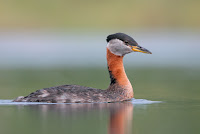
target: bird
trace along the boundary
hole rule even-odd
[[[31,93],[28,95],[24,97],[25,96],[20,96],[13,100],[13,102],[36,102],[57,103],[104,103],[109,102],[107,103],[115,102],[119,102],[131,100],[134,96],[134,94],[132,86],[125,72],[124,66],[123,63],[123,57],[127,54],[134,52],[140,52],[148,54],[152,54],[150,51],[138,45],[138,43],[130,36],[124,33],[115,33],[107,36],[107,45],[106,49],[107,53],[107,66],[110,77],[110,83],[107,89],[99,89],[88,87],[77,85],[63,85],[54,87],[46,88],[41,89]]]

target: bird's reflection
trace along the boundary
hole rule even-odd
[[[129,104],[127,103],[123,104],[125,103],[120,103],[119,105],[118,103],[114,105],[118,105],[120,106],[116,109],[114,109],[110,110],[110,117],[108,134],[129,134],[131,133],[131,129],[133,112],[133,105],[129,103]]]
[[[61,116],[62,119],[65,116],[71,116],[69,117],[79,114],[90,114],[90,112],[100,112],[98,113],[105,112],[109,111],[108,129],[108,131],[107,129],[108,134],[127,134],[131,133],[132,120],[133,116],[133,104],[130,102],[125,102],[121,103],[105,103],[85,104],[63,104],[43,105],[31,105],[28,107],[32,109],[30,110],[36,110],[40,112],[45,117],[50,112],[52,112],[56,114],[56,116]]]

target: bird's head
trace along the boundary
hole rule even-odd
[[[114,54],[120,56],[124,56],[126,54],[133,52],[140,52],[149,54],[153,54],[150,51],[138,45],[138,43],[131,37],[123,33],[114,33],[116,34],[112,34],[108,36],[107,37],[107,41],[108,43],[107,48]]]

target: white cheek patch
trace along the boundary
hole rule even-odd
[[[132,52],[131,48],[128,46],[124,44],[124,42],[118,39],[114,39],[110,41],[109,42],[107,46],[108,49],[114,54],[120,56],[124,56],[124,55]]]

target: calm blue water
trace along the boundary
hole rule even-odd
[[[139,53],[133,53],[126,56],[124,60],[125,66],[129,66],[128,75],[134,87],[135,97],[140,99],[134,99],[131,101],[120,103],[105,103],[83,104],[57,104],[35,103],[16,103],[11,100],[3,100],[0,97],[0,134],[53,134],[57,133],[76,134],[148,134],[199,134],[200,130],[199,126],[200,114],[199,85],[200,49],[200,32],[194,32],[186,31],[167,31],[163,32],[157,31],[133,32],[126,32],[130,35],[142,46],[154,53],[150,55]],[[100,71],[93,69],[93,72],[90,67],[99,67],[104,69],[106,66],[106,36],[111,33],[107,32],[93,33],[84,33],[58,32],[46,31],[31,32],[25,31],[2,31],[0,34],[0,66],[1,72],[0,83],[1,96],[6,99],[10,96],[26,95],[26,94],[41,88],[63,84],[80,83],[84,85],[91,85],[105,87],[109,82],[103,81],[108,74],[104,74]],[[65,70],[59,70],[49,69],[55,67],[68,68]],[[36,70],[32,68],[43,68]],[[80,67],[79,69],[73,67]],[[81,67],[87,67],[83,69]],[[18,70],[14,69],[21,68]]]

